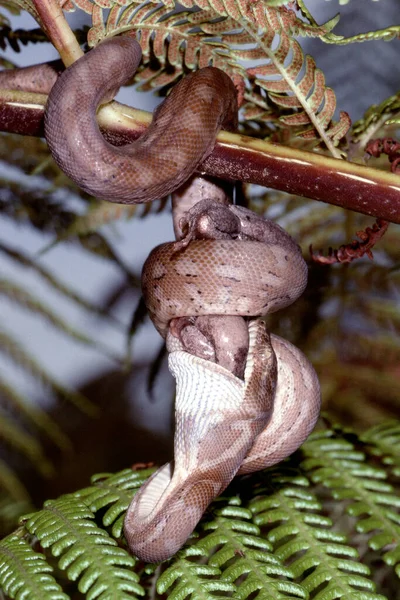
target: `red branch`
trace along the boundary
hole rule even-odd
[[[382,153],[388,155],[388,158],[391,164],[391,170],[393,173],[400,172],[400,143],[392,138],[378,138],[374,140],[370,140],[366,146],[365,150],[367,154],[374,157],[379,158]]]
[[[389,223],[382,219],[378,218],[372,227],[368,227],[364,230],[357,232],[356,235],[362,241],[354,240],[348,244],[340,246],[339,249],[335,249],[329,248],[328,255],[323,257],[322,250],[315,254],[311,245],[310,247],[311,261],[322,264],[349,263],[355,259],[363,257],[366,254],[370,259],[374,258],[371,250],[374,246],[381,238],[387,230]]]

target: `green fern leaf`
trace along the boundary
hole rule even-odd
[[[136,491],[153,472],[156,469],[142,469],[139,471],[132,471],[132,469],[128,469],[116,474],[101,474],[95,475],[92,479],[93,485],[77,492],[74,495],[82,500],[90,509],[94,513],[108,507],[102,517],[103,524],[107,527],[111,527],[112,536],[117,539],[121,537],[125,512],[129,505],[132,499],[132,490]]]
[[[367,566],[357,561],[358,551],[346,544],[346,536],[332,530],[332,521],[321,514],[322,506],[313,493],[308,490],[296,480],[296,485],[289,485],[290,475],[289,472],[281,481],[282,489],[279,489],[279,477],[273,478],[271,484],[279,490],[250,502],[249,506],[254,515],[254,522],[259,526],[268,528],[267,539],[273,543],[275,555],[284,563],[289,563],[295,578],[303,577],[301,585],[315,600],[350,599],[384,600],[384,596],[374,593],[375,586],[368,576],[370,572]]]
[[[214,600],[220,597],[229,597],[235,590],[235,586],[231,583],[222,581],[219,577],[220,571],[218,568],[207,565],[198,564],[182,558],[174,561],[174,565],[160,576],[157,582],[157,590],[159,594],[165,594],[168,590],[168,598],[171,600],[184,600],[190,596],[191,600]]]
[[[372,428],[362,435],[361,436],[361,440],[372,445],[371,451],[373,455],[377,455],[382,457],[382,461],[384,465],[393,465],[393,475],[400,478],[400,427],[399,422],[395,420],[392,420],[378,425]]]
[[[68,596],[63,593],[61,588],[51,574],[54,569],[48,564],[44,555],[33,551],[30,545],[25,541],[16,535],[12,535],[2,541],[0,547],[0,584],[1,588],[9,598],[17,600],[44,600],[68,600]]]
[[[54,501],[47,501],[44,505],[44,509],[35,514],[24,516],[24,524],[27,531],[36,536],[44,549],[51,549],[53,556],[59,557],[58,568],[66,573],[67,577],[72,581],[79,580],[78,588],[81,593],[85,593],[88,600],[99,598],[105,600],[111,596],[116,599],[121,600],[145,594],[142,588],[138,583],[138,576],[131,569],[135,564],[135,560],[123,549],[118,547],[117,542],[104,530],[98,527],[94,520],[94,515],[85,504],[70,494]]]
[[[271,544],[261,537],[259,528],[251,521],[252,515],[251,511],[241,506],[239,496],[217,498],[210,511],[214,518],[202,520],[200,540],[193,536],[189,544],[178,555],[177,559],[166,569],[157,582],[157,591],[161,594],[168,592],[168,596],[171,600],[184,599],[195,590],[202,589],[209,583],[208,592],[235,592],[234,597],[243,600],[257,591],[259,598],[272,598],[282,600],[289,598],[308,598],[307,594],[300,585],[291,581],[293,574],[289,568],[283,566],[278,558],[271,553]],[[208,564],[199,564],[199,559],[206,560]],[[195,556],[197,561],[193,563]]]
[[[391,119],[397,115],[400,109],[400,92],[386,99],[378,105],[373,105],[367,110],[362,119],[359,120],[354,123],[351,132],[353,141],[359,143],[363,150],[367,142],[371,137],[376,136],[380,129],[391,121]]]
[[[394,547],[383,553],[381,558],[390,565],[396,565],[396,572],[400,577],[400,497],[395,494],[392,486],[383,480],[388,476],[384,470],[369,464],[365,461],[365,454],[355,449],[351,442],[329,431],[319,434],[313,434],[303,447],[307,459],[302,463],[303,468],[308,471],[313,482],[329,488],[334,499],[338,501],[343,501],[347,503],[346,512],[355,519],[355,526],[357,531],[367,535],[369,547],[376,551],[386,549],[389,545]]]
[[[293,571],[283,565],[279,559],[272,552],[272,545],[260,536],[260,528],[251,522],[252,513],[249,509],[238,506],[229,505],[213,511],[216,518],[204,524],[203,530],[212,532],[195,544],[195,549],[205,550],[205,555],[210,554],[212,550],[218,549],[211,557],[207,564],[221,568],[222,579],[234,583],[239,582],[234,598],[243,599],[256,592],[260,592],[258,597],[268,598],[272,596],[278,600],[282,600],[288,597],[307,598],[307,594],[302,586],[291,581],[294,577]]]

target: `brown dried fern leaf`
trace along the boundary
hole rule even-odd
[[[199,27],[198,22],[214,20],[219,17],[218,13],[201,11],[194,13],[172,10],[164,5],[155,8],[153,4],[137,5],[133,4],[124,10],[120,9],[111,11],[101,33],[98,25],[95,36],[103,37],[122,32],[128,28],[135,32],[143,53],[143,64],[136,75],[136,79],[142,82],[139,89],[143,91],[171,84],[184,72],[210,65],[221,68],[235,80],[244,76],[244,70],[230,54],[230,45],[218,31],[208,32]],[[237,28],[237,24],[229,20],[228,29]],[[92,38],[95,33],[91,30]]]
[[[259,43],[259,48],[268,58],[268,62],[248,69],[247,74],[252,81],[268,94],[269,98],[282,109],[291,112],[281,116],[280,121],[284,126],[296,128],[296,135],[309,140],[318,139],[323,142],[334,156],[340,157],[340,152],[334,147],[346,134],[350,126],[351,122],[347,113],[341,111],[338,123],[332,120],[336,109],[336,96],[332,89],[326,86],[323,72],[317,68],[314,59],[308,55],[304,55],[300,45],[297,41],[286,34],[283,30],[279,31],[279,42],[275,49],[272,49],[277,33],[272,29],[261,34],[253,28],[247,28],[250,37]]]

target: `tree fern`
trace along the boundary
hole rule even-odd
[[[12,534],[0,542],[0,555],[9,557],[14,547],[24,549],[19,562],[7,557],[0,571],[0,585],[10,598],[17,597],[8,584],[12,579],[15,591],[22,588],[35,555],[39,556],[40,573],[54,573],[54,579],[71,598],[74,591],[73,581],[89,598],[126,597],[141,595],[148,586],[149,575],[157,577],[157,592],[174,600],[190,597],[202,598],[231,597],[243,599],[253,596],[283,600],[290,598],[373,600],[385,600],[385,596],[376,588],[369,568],[360,557],[366,541],[400,577],[397,566],[399,545],[394,546],[400,513],[400,499],[386,480],[390,472],[373,464],[377,453],[370,450],[375,437],[382,438],[384,430],[391,431],[397,441],[392,452],[399,454],[399,422],[391,422],[377,432],[376,427],[359,438],[352,432],[344,433],[337,427],[316,433],[291,460],[280,466],[235,480],[222,496],[214,501],[184,548],[176,556],[156,569],[136,563],[126,552],[122,535],[123,516],[133,494],[154,470],[147,469],[94,476],[91,486],[46,503],[41,511],[25,516],[16,535]],[[351,515],[360,534],[349,543],[353,523],[340,518],[344,511]],[[55,584],[52,579],[51,590],[42,592],[42,600],[50,599]],[[40,546],[27,544],[32,537],[40,542]],[[365,444],[367,455],[357,449]],[[330,500],[324,491],[325,487],[332,495]]]
[[[304,450],[307,457],[303,464],[304,468],[310,472],[310,476],[314,483],[319,483],[330,489],[334,500],[348,501],[345,511],[355,519],[355,527],[358,532],[368,535],[368,544],[374,550],[380,550],[390,545],[394,545],[393,549],[383,553],[383,560],[396,568],[396,572],[400,578],[400,499],[390,484],[384,481],[388,475],[384,469],[365,463],[365,454],[355,449],[354,444],[344,439],[339,439],[330,432],[326,432],[320,435],[314,435],[313,439],[305,444]]]
[[[322,506],[313,493],[297,485],[291,487],[286,479],[283,489],[265,498],[257,499],[250,505],[257,524],[261,526],[268,526],[269,530],[267,536],[273,543],[276,549],[276,555],[283,561],[288,562],[295,578],[303,577],[302,586],[305,590],[318,600],[326,600],[330,598],[357,598],[359,594],[358,590],[362,590],[363,596],[366,600],[382,600],[383,596],[373,593],[375,587],[367,577],[370,573],[369,569],[358,561],[358,554],[355,549],[346,544],[346,535],[332,531],[332,520],[315,511],[322,512]]]
[[[272,551],[272,545],[265,539],[261,537],[259,528],[252,520],[252,510],[237,505],[240,497],[234,498],[213,511],[213,519],[205,522],[202,529],[205,533],[205,537],[190,547],[186,553],[189,557],[195,555],[211,556],[207,563],[212,567],[217,567],[220,571],[221,579],[237,586],[234,590],[236,598],[245,598],[258,591],[258,597],[273,597],[280,600],[289,597],[303,598],[307,597],[303,587],[291,581],[294,577],[292,570],[284,566],[276,555]],[[174,564],[161,577],[157,587],[160,592],[165,591],[165,582],[170,582],[172,574],[176,574],[176,565]],[[179,587],[183,585],[182,579],[180,585],[171,592],[171,598],[179,597]]]
[[[114,597],[122,600],[126,598],[144,594],[141,587],[137,582],[139,577],[128,568],[134,566],[135,562],[124,549],[119,548],[115,540],[108,535],[106,531],[98,527],[94,521],[94,515],[84,503],[70,495],[54,501],[46,502],[43,510],[30,516],[25,517],[25,527],[29,533],[35,535],[43,548],[50,548],[53,556],[59,558],[57,565],[60,570],[65,572],[69,580],[78,581],[78,590],[86,595],[89,600],[97,598],[108,598],[111,593]]]
[[[116,3],[106,18],[100,19],[95,9],[102,10],[101,6],[93,5],[93,15],[96,14],[96,22],[89,34],[89,42],[94,45],[107,35],[118,33],[129,27],[137,31],[144,56],[144,66],[150,59],[159,61],[159,67],[156,71],[150,66],[141,70],[138,77],[146,82],[141,89],[170,84],[178,78],[185,67],[191,69],[212,64],[227,71],[237,84],[249,78],[252,84],[268,92],[269,98],[280,107],[295,114],[281,116],[280,122],[286,126],[295,126],[297,133],[308,139],[322,139],[335,157],[341,155],[333,146],[344,137],[350,125],[348,114],[341,112],[339,123],[331,123],[336,107],[336,99],[333,90],[325,86],[325,79],[321,70],[316,68],[314,59],[309,56],[304,57],[300,44],[292,37],[297,34],[322,36],[336,24],[337,19],[318,29],[314,23],[307,23],[297,18],[293,12],[256,3],[253,10],[232,2],[223,6],[198,4],[202,10],[195,12],[189,12],[172,10],[169,4],[154,9],[151,3],[131,4],[124,10]],[[249,103],[247,115],[254,118],[254,103],[267,107],[262,95],[255,96],[254,92],[246,96]],[[240,61],[251,61],[269,58],[269,63],[244,70]],[[272,49],[273,41],[278,34],[280,39],[277,49]],[[304,67],[305,73],[298,82],[298,76]],[[184,4],[188,8],[193,8],[191,1]],[[280,75],[280,80],[276,80],[275,75]],[[290,63],[286,64],[290,53]],[[166,71],[165,66],[173,67]],[[227,18],[221,20],[221,14]]]
[[[135,473],[128,469],[115,475],[101,474],[93,477],[92,480],[95,485],[75,493],[94,512],[107,508],[102,517],[102,522],[105,527],[111,527],[112,535],[116,538],[120,538],[122,534],[123,522],[125,512],[129,505],[132,498],[132,489],[137,489],[155,469],[143,469]]]
[[[369,450],[375,455],[380,457],[384,465],[390,465],[392,467],[392,472],[395,477],[400,477],[400,429],[397,421],[391,421],[385,422],[372,428],[363,435],[361,439],[369,445],[370,445]]]
[[[17,535],[12,535],[1,542],[0,554],[1,558],[0,567],[0,575],[2,582],[2,590],[6,593],[9,598],[14,598],[20,600],[27,598],[31,600],[42,600],[46,598],[50,600],[64,600],[68,599],[67,594],[63,593],[61,587],[56,581],[52,575],[53,570],[46,560],[45,556],[33,550],[31,546],[23,539]]]

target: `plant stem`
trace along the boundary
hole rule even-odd
[[[213,152],[199,168],[199,172],[229,180],[253,183],[332,204],[400,224],[400,179],[398,175],[358,164],[259,140],[246,136],[221,131],[218,136]],[[41,94],[0,90],[0,131],[30,135],[43,136],[43,119],[46,96]],[[101,108],[98,114],[99,125],[108,140],[115,145],[121,145],[134,141],[144,132],[151,119],[151,114],[113,102]]]
[[[33,3],[39,15],[41,25],[46,34],[59,53],[64,65],[68,67],[84,54],[80,47],[78,42],[65,17],[62,9],[56,0],[33,0]]]

